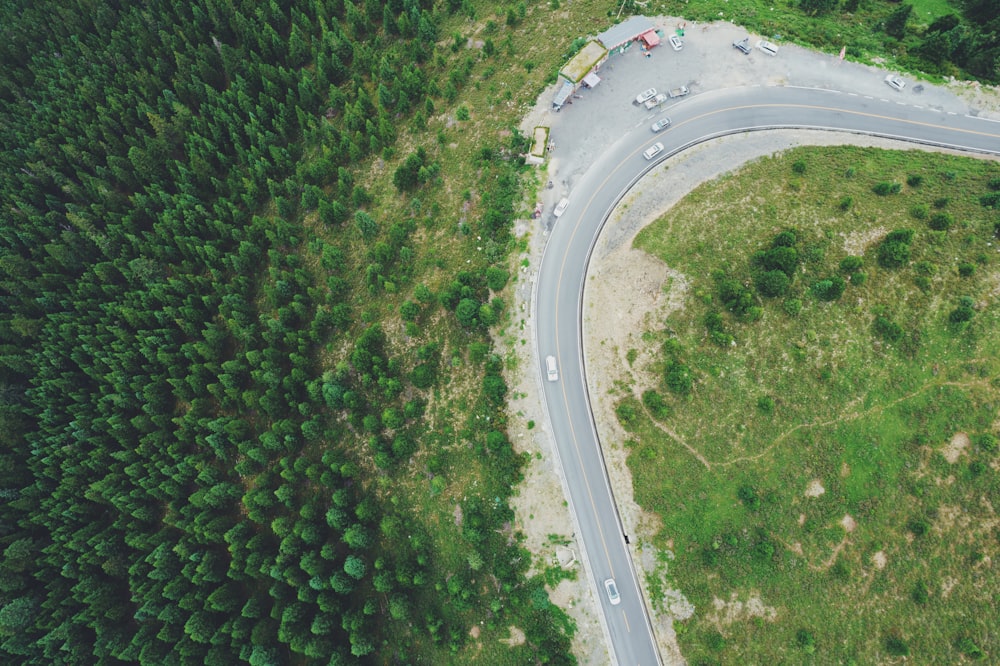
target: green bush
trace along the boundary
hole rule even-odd
[[[971,321],[975,313],[972,307],[965,305],[958,305],[949,315],[949,321],[954,324],[959,324]]]
[[[886,636],[885,643],[886,651],[892,656],[908,656],[910,652],[907,644],[900,636],[894,635]]]
[[[813,295],[821,300],[830,301],[834,301],[840,298],[846,287],[846,282],[839,276],[833,276],[814,283],[810,290]]]
[[[910,249],[909,244],[898,241],[887,241],[882,241],[877,250],[877,260],[880,265],[885,268],[896,268],[904,265],[910,260]]]
[[[908,531],[910,531],[914,536],[919,537],[924,536],[929,531],[930,527],[929,523],[922,518],[913,518],[908,521],[906,526]]]
[[[722,634],[714,629],[705,633],[705,645],[712,651],[718,652],[724,649],[725,645],[725,640]]]
[[[806,173],[806,163],[801,160],[796,160],[792,165],[792,171],[796,174],[800,175]]]
[[[996,452],[998,448],[998,439],[993,433],[985,433],[978,436],[975,441],[977,446],[983,451],[989,454],[992,454]]]
[[[914,284],[924,293],[929,293],[932,285],[930,278],[923,275],[919,275],[914,278]]]
[[[910,208],[910,214],[913,218],[918,220],[922,220],[926,219],[929,213],[929,210],[926,204],[916,204]]]
[[[794,299],[787,299],[783,304],[783,309],[786,314],[792,317],[798,316],[802,308],[802,304],[801,300],[792,298]]]
[[[878,314],[873,323],[873,329],[875,334],[888,342],[893,343],[898,342],[903,336],[904,331],[901,326],[885,317]]]
[[[899,183],[883,182],[878,182],[872,189],[875,194],[881,196],[887,196],[891,194],[895,194],[900,192],[902,188]]]
[[[963,262],[958,265],[958,272],[959,276],[965,278],[973,276],[975,272],[975,265],[969,262]]]
[[[797,236],[793,230],[786,230],[777,234],[772,241],[772,248],[783,247],[793,247],[797,241]]]
[[[907,185],[914,188],[918,187],[922,184],[923,180],[923,176],[915,174],[912,174],[907,177]]]
[[[670,415],[669,407],[660,394],[654,390],[648,390],[642,393],[642,401],[647,410],[657,419],[662,420],[668,418]]]
[[[929,591],[926,584],[921,580],[916,583],[911,593],[911,597],[914,602],[918,604],[923,605],[927,603],[929,599]]]
[[[841,260],[839,267],[841,271],[847,273],[855,273],[863,264],[863,260],[861,257],[853,256],[848,256]]]
[[[506,285],[509,279],[509,274],[506,270],[492,266],[486,269],[486,278],[487,284],[490,290],[496,292],[501,291]]]
[[[933,200],[933,205],[935,209],[942,209],[946,207],[950,201],[950,197],[940,197]]]
[[[757,402],[757,406],[760,412],[769,415],[773,413],[775,408],[775,401],[769,396],[761,396]]]
[[[796,645],[808,654],[814,653],[816,649],[815,644],[815,639],[812,633],[805,629],[799,629],[796,634]]]
[[[756,281],[758,291],[765,297],[779,297],[785,295],[790,285],[791,281],[788,275],[780,270],[770,270],[759,275]]]
[[[693,377],[690,368],[682,362],[675,360],[669,360],[665,370],[665,381],[668,388],[673,392],[680,395],[686,395],[690,393],[693,385]]]
[[[943,213],[936,213],[932,215],[927,225],[932,229],[938,231],[945,231],[951,228],[954,223],[953,217],[948,213],[941,212]]]
[[[616,415],[620,423],[624,426],[630,426],[635,420],[637,415],[634,407],[631,403],[623,402],[616,407]]]
[[[1000,190],[1000,177],[992,177],[987,183],[987,187],[991,190],[997,191]]]
[[[860,286],[864,285],[867,281],[868,274],[862,271],[858,271],[850,275],[850,283],[855,286]]]
[[[840,210],[845,211],[849,210],[853,204],[853,196],[847,195],[842,197],[838,205]]]
[[[970,659],[975,660],[980,660],[985,659],[985,655],[981,649],[974,642],[970,637],[960,637],[955,644],[957,650]]]

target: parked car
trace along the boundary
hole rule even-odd
[[[558,381],[559,377],[555,356],[550,355],[546,357],[546,372],[548,381],[553,382]]]
[[[757,49],[768,55],[772,56],[776,56],[778,52],[778,47],[774,44],[768,41],[764,40],[759,40],[756,45]]]
[[[651,125],[652,132],[656,133],[670,126],[671,122],[670,117],[664,117]]]
[[[663,143],[657,142],[647,150],[643,152],[643,157],[647,160],[651,159],[658,154],[663,150]]]
[[[741,40],[735,41],[732,44],[732,46],[742,52],[743,54],[748,55],[751,53],[750,39],[748,35]]]
[[[620,604],[620,596],[616,585],[614,579],[606,579],[604,583],[609,600],[612,605],[616,605]]]
[[[668,95],[664,93],[659,93],[654,97],[650,99],[645,102],[645,107],[648,109],[652,109],[666,101],[668,99]]]
[[[669,37],[669,42],[674,51],[680,51],[683,47],[683,42],[678,35],[674,34]]]
[[[654,97],[657,93],[656,88],[650,88],[637,95],[635,99],[636,104],[642,104],[646,101]]]
[[[900,77],[892,74],[888,74],[884,79],[885,83],[897,91],[902,92],[906,85],[906,81]]]
[[[689,94],[689,89],[685,86],[678,86],[680,87],[673,88],[668,91],[669,98],[677,98],[685,96]]]
[[[566,198],[562,198],[558,203],[555,208],[553,212],[554,217],[558,218],[565,211],[570,201]]]

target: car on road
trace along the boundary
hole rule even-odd
[[[562,198],[558,203],[553,211],[553,215],[557,218],[563,214],[569,203],[569,200],[566,198]]]
[[[750,39],[748,35],[741,40],[733,41],[732,46],[740,51],[745,55],[749,55],[751,52]]]
[[[888,74],[884,79],[885,83],[897,91],[902,92],[906,85],[906,81],[900,77],[892,74]]]
[[[558,381],[559,377],[555,356],[550,355],[546,357],[545,361],[547,377],[548,381],[553,382]]]
[[[670,126],[671,122],[670,117],[664,117],[651,125],[651,129],[653,133],[659,132],[666,128]]]
[[[635,99],[636,104],[642,104],[648,100],[654,97],[657,93],[656,88],[650,88],[637,95]]]
[[[687,86],[680,86],[678,87],[669,89],[668,94],[670,98],[677,98],[682,97],[688,95],[690,91]]]
[[[614,579],[606,579],[604,584],[609,600],[612,605],[616,605],[620,604],[621,599],[616,585]]]
[[[669,37],[669,42],[674,51],[680,51],[683,47],[683,42],[678,35],[674,34]]]
[[[668,99],[668,95],[665,93],[659,93],[654,97],[650,99],[645,102],[645,107],[648,109],[652,109],[666,101]]]
[[[764,40],[757,41],[756,48],[764,53],[771,56],[776,56],[778,52],[778,47],[774,44],[768,41]]]
[[[645,151],[643,153],[643,157],[647,160],[651,159],[658,154],[663,150],[663,143],[657,142]]]

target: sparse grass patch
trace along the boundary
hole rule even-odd
[[[632,370],[660,378],[640,402],[629,396],[617,404],[631,409],[627,427],[636,444],[628,449],[637,501],[664,521],[657,547],[673,541],[672,581],[698,610],[677,632],[688,662],[761,663],[804,660],[809,653],[829,663],[875,663],[889,653],[929,663],[953,663],[970,654],[997,654],[1000,641],[989,627],[1000,593],[999,579],[974,572],[1000,555],[993,531],[994,509],[978,500],[986,493],[998,493],[996,407],[1000,400],[1000,341],[993,269],[976,260],[995,241],[993,222],[983,217],[980,199],[999,172],[995,164],[938,155],[845,148],[804,148],[750,165],[738,175],[703,185],[639,235],[635,244],[691,277],[691,297],[649,341],[661,351],[645,370],[638,360]],[[913,206],[947,196],[950,216],[971,221],[963,235],[909,227]],[[800,254],[782,298],[763,298],[755,291],[754,271],[788,257],[773,248],[795,248]],[[832,184],[822,201],[786,203],[779,196],[796,161],[810,165],[798,178]],[[721,625],[713,602],[735,597],[780,609],[773,622],[740,616]],[[950,179],[930,176],[888,198],[871,195],[872,182],[902,182],[911,174],[950,174]],[[871,228],[873,220],[889,231],[862,250],[841,242]],[[829,202],[853,197],[852,215],[829,216]],[[718,345],[710,335],[718,330],[732,336],[737,345]],[[959,454],[948,453],[954,442],[968,442]],[[670,388],[684,377],[685,392]],[[668,414],[652,418],[653,406]]]

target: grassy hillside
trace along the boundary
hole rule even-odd
[[[682,310],[670,315],[653,337],[661,350],[649,372],[656,387],[618,404],[618,416],[633,436],[629,460],[638,501],[664,521],[657,546],[676,555],[664,564],[669,580],[697,607],[693,618],[677,625],[683,651],[692,663],[873,663],[908,654],[921,663],[954,663],[1000,652],[1000,639],[992,621],[1000,588],[994,568],[998,553],[996,499],[1000,494],[997,409],[1000,400],[997,298],[1000,169],[994,163],[941,155],[845,148],[804,148],[753,163],[735,174],[704,185],[640,234],[635,244],[692,279]]]

